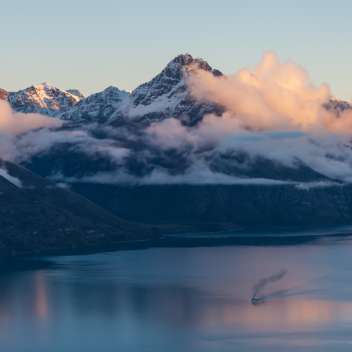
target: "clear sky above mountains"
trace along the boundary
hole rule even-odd
[[[62,88],[78,88],[87,94],[100,90],[111,84],[129,90],[157,74],[172,58],[180,53],[188,52],[195,56],[203,57],[213,66],[227,73],[231,73],[244,66],[255,65],[265,50],[274,50],[283,60],[290,59],[304,66],[310,73],[316,83],[326,82],[330,84],[335,95],[347,99],[352,99],[352,73],[351,18],[352,2],[346,0],[326,1],[311,1],[245,0],[192,1],[180,0],[171,2],[156,0],[134,2],[101,0],[96,2],[64,0],[53,2],[39,0],[15,2],[0,0],[0,28],[2,35],[1,65],[0,70],[1,82],[0,86],[11,91],[36,83],[47,81]]]

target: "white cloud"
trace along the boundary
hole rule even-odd
[[[43,129],[47,132],[41,132],[47,134],[48,132],[48,128],[57,127],[61,125],[61,121],[37,114],[26,114],[14,112],[8,103],[0,99],[0,158],[12,160],[19,156],[19,152],[16,145],[17,137],[28,132]],[[34,138],[33,143],[37,143],[39,141]]]

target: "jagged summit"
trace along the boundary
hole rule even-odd
[[[69,121],[108,123],[133,121],[136,127],[143,128],[151,123],[172,117],[180,120],[184,125],[191,126],[195,125],[202,120],[205,114],[221,114],[225,109],[211,101],[199,101],[193,96],[188,83],[188,79],[196,69],[209,72],[215,76],[222,76],[221,72],[215,69],[206,61],[200,58],[195,58],[190,54],[186,53],[177,56],[170,61],[161,72],[149,81],[141,85],[130,93],[113,86],[108,87],[102,91],[86,97],[77,89],[62,90],[53,86],[46,82],[41,83],[16,92],[8,92],[0,89],[0,99],[8,100],[14,110],[27,113],[34,112],[56,117]],[[352,109],[351,103],[332,98],[323,106],[328,110],[334,112],[338,117],[343,111]]]
[[[82,100],[71,108],[63,113],[60,117],[65,120],[77,121],[84,120],[100,122],[100,123],[105,122],[110,119],[115,119],[123,115],[124,112],[129,103],[129,93],[114,86],[109,86],[101,92],[93,94]]]
[[[109,86],[103,90],[103,94],[104,93],[111,96],[118,96],[122,94],[122,95],[129,94],[127,91],[122,90],[115,86]],[[99,94],[98,92],[97,94]]]
[[[179,85],[185,86],[185,79],[193,67],[212,72],[216,75],[221,75],[221,72],[212,68],[205,60],[193,58],[191,54],[181,54],[170,61],[162,71],[150,81],[139,86],[132,93],[133,101],[135,105],[141,104],[144,105],[148,105],[157,98],[165,94],[171,93],[173,89]]]
[[[181,54],[177,56],[172,60],[169,62],[165,69],[180,69],[181,67],[185,67],[195,65],[199,68],[206,71],[211,71],[215,73],[216,75],[220,75],[222,74],[219,70],[215,70],[210,66],[208,62],[201,58],[194,58],[191,54],[185,53],[187,54]]]
[[[113,86],[108,87],[102,91],[91,95],[85,98],[81,98],[78,102],[71,104],[67,104],[59,112],[52,114],[68,121],[87,121],[103,123],[109,122],[110,123],[133,120],[140,123],[141,128],[155,121],[159,121],[171,117],[175,117],[180,119],[183,123],[191,125],[200,121],[205,113],[216,113],[220,110],[213,103],[206,104],[202,102],[197,102],[192,96],[187,83],[187,79],[194,67],[211,72],[215,75],[221,75],[220,71],[214,69],[205,61],[201,59],[195,59],[189,54],[184,54],[176,57],[168,63],[164,69],[150,81],[143,84],[130,93]],[[79,99],[78,94],[74,91],[64,91],[74,97],[74,99]],[[40,89],[49,89],[47,84]]]
[[[7,99],[14,110],[26,113],[39,113],[51,116],[57,116],[77,103],[82,99],[77,96],[53,86],[45,82],[37,85],[33,85],[25,89],[9,93]]]
[[[205,113],[218,113],[221,109],[215,105],[196,101],[192,96],[187,83],[187,79],[194,68],[208,71],[216,75],[222,75],[220,71],[214,69],[203,59],[195,58],[189,54],[180,54],[170,61],[162,71],[151,80],[137,87],[131,94],[116,87],[111,86],[100,92],[84,97],[78,89],[62,90],[53,86],[46,82],[41,83],[16,92],[0,92],[0,96],[8,100],[14,110],[27,113],[39,113],[72,121],[95,121],[101,123],[132,119],[141,122],[143,126],[156,121],[171,117],[178,118],[187,125],[191,125],[200,121]]]
[[[170,61],[169,66],[172,63],[178,63],[182,65],[188,65],[193,62],[194,59],[192,55],[188,53],[184,53],[186,54],[180,54]]]
[[[149,123],[155,121],[159,121],[169,117],[174,117],[179,119],[186,125],[192,125],[198,123],[206,113],[217,113],[222,109],[211,103],[202,103],[194,99],[188,85],[188,80],[189,76],[195,68],[211,72],[217,76],[222,75],[220,71],[213,69],[204,59],[195,59],[189,54],[182,54],[172,59],[161,72],[151,80],[137,87],[131,94],[131,106],[129,112],[129,116],[139,120],[142,118],[144,123]]]
[[[30,86],[35,88],[38,89],[50,89],[54,88],[54,86],[47,82],[41,82],[41,83],[34,85]]]

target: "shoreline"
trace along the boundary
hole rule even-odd
[[[50,267],[52,257],[89,255],[122,251],[137,250],[143,250],[155,248],[185,248],[208,247],[235,246],[256,246],[260,247],[281,246],[297,246],[316,242],[324,240],[334,240],[334,242],[345,240],[352,236],[352,232],[334,232],[336,233],[309,234],[299,233],[279,235],[254,234],[240,234],[230,235],[215,233],[210,234],[194,235],[189,234],[169,235],[162,236],[157,239],[128,241],[109,244],[102,246],[94,246],[81,249],[76,248],[57,250],[49,250],[42,254],[22,254],[14,256],[7,256],[0,258],[0,273],[16,270],[22,267],[26,268],[25,264],[29,264],[28,270],[35,268],[43,264]]]

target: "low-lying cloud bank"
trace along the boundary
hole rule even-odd
[[[14,112],[6,101],[0,100],[0,131],[2,134],[13,135],[17,135],[33,130],[41,128],[57,127],[61,125],[61,121],[54,119],[38,114],[26,114],[22,113]]]
[[[182,148],[187,144],[192,146],[193,150],[200,150],[210,144],[212,153],[227,155],[232,152],[247,154],[248,163],[255,162],[255,158],[263,158],[285,166],[289,168],[295,168],[304,165],[333,180],[339,180],[345,182],[352,182],[352,150],[351,137],[346,134],[341,135],[332,133],[312,134],[296,131],[252,131],[240,128],[232,130],[228,129],[223,129],[217,124],[210,126],[207,119],[198,127],[190,129],[182,126],[180,122],[174,119],[169,119],[151,126],[147,131],[153,142],[163,148]],[[169,126],[175,127],[170,131]]]
[[[13,160],[17,158],[19,152],[16,147],[17,139],[18,136],[25,133],[41,129],[48,129],[54,127],[60,127],[61,121],[37,114],[26,114],[14,112],[6,101],[0,100],[0,157],[4,159]],[[32,143],[37,143],[34,139]]]
[[[72,145],[72,146],[93,158],[100,154],[109,156],[113,159],[120,160],[128,154],[128,150],[124,148],[117,146],[114,140],[107,139],[98,139],[91,136],[88,130],[84,128],[78,129],[60,129],[64,124],[60,119],[32,113],[28,114],[13,111],[8,103],[0,100],[0,158],[11,161],[20,162],[24,162],[41,153],[47,152],[53,147],[62,144]]]

